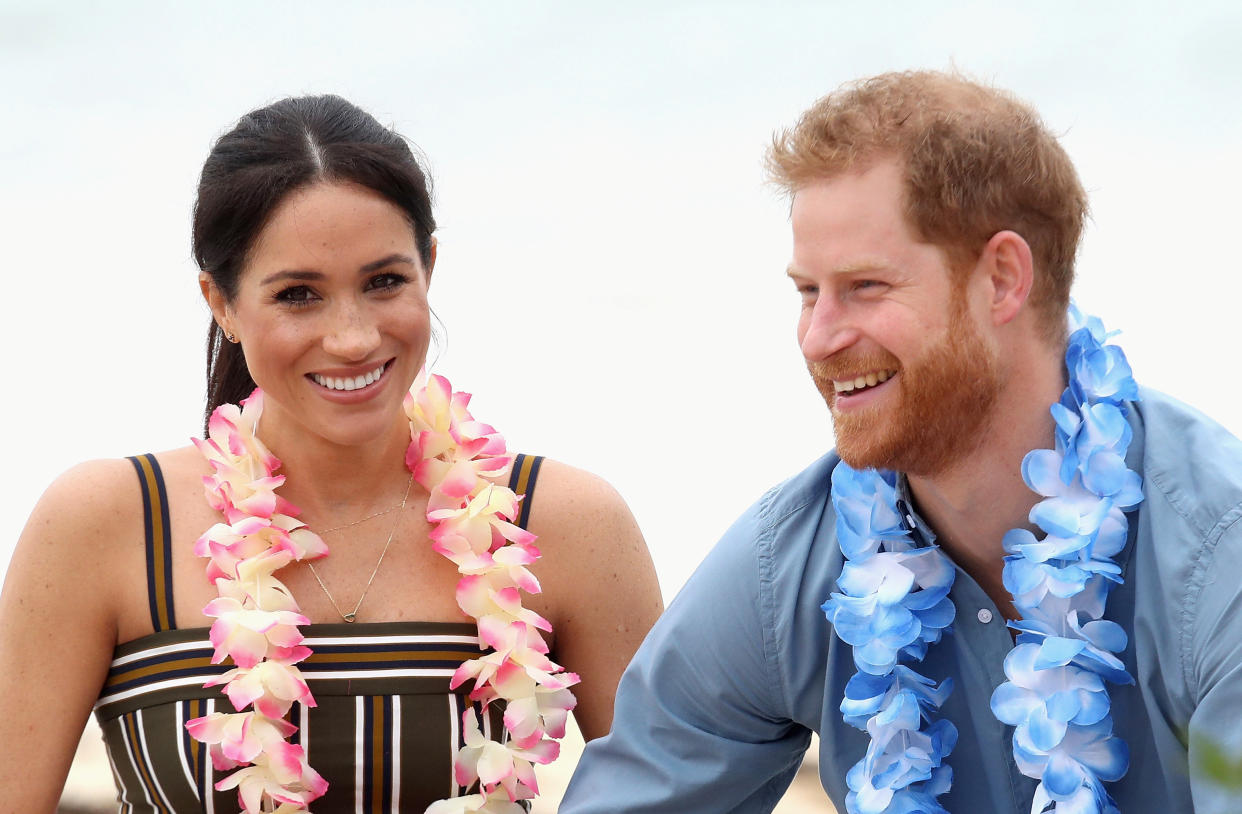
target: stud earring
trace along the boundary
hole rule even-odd
[[[231,332],[225,331],[225,336],[227,340],[231,343],[237,343],[237,338]]]

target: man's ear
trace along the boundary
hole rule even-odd
[[[212,313],[215,321],[228,336],[236,336],[232,324],[231,311],[226,298],[209,274],[200,271],[199,278],[200,290]]]
[[[1007,324],[1019,314],[1030,296],[1034,278],[1033,259],[1029,244],[1017,233],[1010,230],[1002,230],[991,237],[981,254],[979,263],[989,285],[989,305],[994,325]]]

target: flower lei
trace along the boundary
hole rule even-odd
[[[580,679],[550,660],[540,631],[551,632],[550,623],[521,604],[520,592],[539,593],[539,583],[526,567],[540,557],[533,535],[510,522],[517,514],[519,497],[494,481],[507,475],[513,460],[495,429],[474,420],[467,409],[470,394],[453,392],[446,378],[433,376],[416,384],[404,401],[412,438],[405,457],[415,479],[430,492],[426,518],[432,523],[432,548],[458,565],[457,601],[462,610],[477,620],[481,648],[493,651],[462,664],[449,682],[452,690],[473,679],[470,697],[485,709],[495,702],[504,704],[505,743],[484,739],[473,705],[463,713],[464,746],[454,758],[455,781],[475,793],[432,803],[427,814],[525,814],[519,801],[534,798],[538,791],[533,765],[554,761],[574,698],[569,688]],[[307,764],[304,748],[286,740],[297,728],[284,719],[294,701],[313,707],[316,702],[296,665],[311,654],[297,626],[309,624],[288,589],[273,574],[288,563],[327,555],[325,543],[297,520],[298,509],[274,493],[285,477],[273,474],[281,463],[258,440],[255,429],[263,408],[263,393],[258,389],[240,405],[223,404],[210,416],[208,440],[193,439],[214,470],[204,481],[208,503],[225,516],[196,542],[195,554],[210,558],[206,573],[221,594],[203,609],[214,620],[210,633],[214,664],[230,657],[237,667],[207,682],[206,686],[222,685],[237,713],[213,713],[186,723],[190,735],[207,745],[216,771],[239,770],[216,783],[216,790],[237,788],[242,811],[297,814],[326,792],[328,783]]]
[[[1126,545],[1128,525],[1124,512],[1143,501],[1141,477],[1124,464],[1132,434],[1123,403],[1139,399],[1137,387],[1122,349],[1111,344],[1101,322],[1069,306],[1071,332],[1065,356],[1069,385],[1051,411],[1055,424],[1055,450],[1035,449],[1025,456],[1021,471],[1026,485],[1044,498],[1030,512],[1030,521],[1045,533],[1042,540],[1023,528],[1006,532],[1003,580],[1023,618],[1008,625],[1019,633],[1003,665],[1008,679],[993,692],[990,709],[1001,722],[1014,726],[1013,751],[1020,772],[1039,781],[1032,804],[1032,813],[1118,814],[1116,803],[1102,786],[1125,775],[1129,758],[1126,743],[1113,734],[1107,682],[1132,685],[1133,680],[1116,654],[1125,650],[1128,636],[1120,626],[1103,618],[1108,592],[1122,581],[1121,568],[1112,558]],[[858,672],[848,681],[840,707],[845,721],[872,736],[866,754],[847,774],[849,814],[947,813],[934,798],[949,790],[953,772],[945,761],[957,739],[954,725],[934,717],[952,689],[951,679],[936,683],[899,662],[903,658],[921,662],[928,646],[950,630],[955,608],[947,597],[955,576],[952,564],[938,546],[915,547],[897,512],[894,472],[855,471],[842,462],[832,473],[832,497],[839,543],[847,561],[824,610],[839,636],[852,647]]]

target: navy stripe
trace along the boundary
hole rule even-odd
[[[313,648],[315,655],[338,653],[348,654],[353,653],[376,653],[410,651],[414,652],[443,651],[469,653],[479,652],[477,643],[443,642],[398,642],[392,643],[357,644],[316,644]]]
[[[130,680],[107,685],[103,693],[105,697],[137,687],[160,681],[188,676],[202,676],[204,680],[208,677],[220,675],[233,667],[223,664],[204,667],[198,666],[175,670],[169,670]]]
[[[534,456],[533,463],[529,475],[523,499],[520,507],[519,518],[515,523],[523,529],[527,528],[537,478],[544,456]]]
[[[164,553],[163,566],[164,603],[167,615],[168,629],[176,629],[176,625],[173,598],[172,568],[173,556],[171,528],[169,506],[165,483],[160,467],[154,455],[145,455],[153,471],[161,508],[160,517]]]
[[[154,568],[155,557],[154,548],[154,532],[152,510],[152,499],[145,474],[138,456],[131,456],[127,458],[134,467],[138,477],[141,489],[143,502],[143,517],[147,573],[147,584],[149,608],[153,629],[157,631],[161,630],[157,602],[156,576]]]
[[[382,810],[386,812],[390,811],[392,806],[392,788],[394,775],[393,768],[393,697],[386,694],[383,698],[383,764],[383,770],[385,781],[382,785],[381,796]]]
[[[526,455],[522,453],[516,454],[512,465],[508,484],[508,488],[516,492],[521,471]]]

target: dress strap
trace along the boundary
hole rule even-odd
[[[157,632],[176,628],[172,598],[172,554],[170,521],[165,483],[158,463],[153,455],[145,454],[128,458],[136,470],[142,489],[148,597],[153,628]]]
[[[519,453],[515,457],[508,486],[519,496],[524,496],[520,504],[519,516],[514,522],[523,529],[527,527],[536,481],[544,456],[532,456]]]

